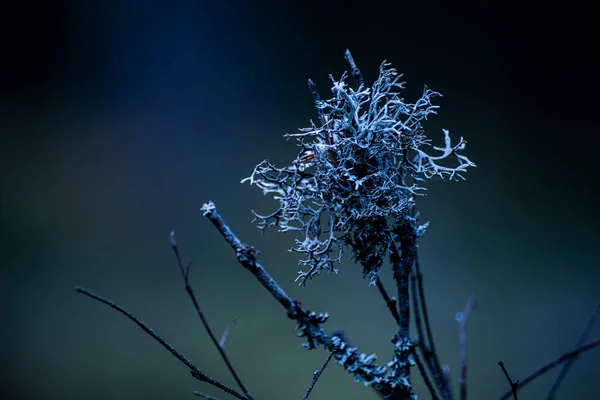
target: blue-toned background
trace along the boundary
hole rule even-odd
[[[330,73],[337,77],[347,68],[342,53],[349,47],[367,82],[373,81],[384,58],[404,73],[408,84],[407,99],[414,100],[425,84],[442,93],[440,114],[429,123],[431,137],[440,143],[443,127],[468,140],[467,155],[478,165],[463,183],[434,183],[421,203],[422,216],[432,224],[421,244],[421,257],[434,332],[441,357],[458,377],[456,311],[461,310],[468,296],[475,293],[480,303],[467,324],[471,400],[497,398],[508,387],[496,363],[502,358],[516,380],[572,347],[600,297],[598,183],[600,142],[592,89],[595,77],[592,17],[584,11],[529,11],[516,6],[481,4],[424,8],[409,1],[324,4],[316,1],[263,2],[187,1],[24,2],[3,11],[0,102],[0,164],[2,171],[0,206],[0,397],[8,399],[186,399],[194,389],[228,398],[190,377],[186,368],[123,316],[73,291],[80,284],[121,304],[145,321],[213,377],[233,383],[187,299],[168,241],[169,231],[175,228],[184,259],[193,261],[191,278],[209,320],[219,335],[231,319],[237,319],[226,349],[256,399],[300,399],[327,353],[304,351],[285,312],[236,261],[233,253],[198,209],[211,198],[239,237],[261,250],[261,261],[283,287],[306,307],[333,315],[325,328],[342,327],[362,352],[377,352],[381,362],[389,361],[394,324],[375,288],[367,286],[356,266],[344,263],[338,276],[323,276],[303,289],[295,286],[296,256],[287,252],[294,237],[272,231],[261,237],[251,222],[251,209],[267,213],[277,205],[256,188],[238,183],[265,157],[282,166],[296,156],[296,144],[281,137],[317,118],[306,82],[310,76],[326,97]],[[600,399],[600,348],[581,356],[563,385],[560,398]],[[339,366],[331,364],[318,383],[311,399],[376,399],[376,393],[355,383]],[[522,400],[544,398],[554,373],[522,390]],[[422,398],[429,397],[415,377]]]

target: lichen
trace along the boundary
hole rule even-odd
[[[388,229],[389,221],[397,221],[408,217],[416,195],[424,195],[426,182],[435,178],[450,180],[462,179],[466,168],[476,166],[462,153],[466,144],[462,137],[453,145],[448,131],[444,129],[444,147],[436,147],[425,133],[423,122],[439,108],[431,100],[440,94],[425,87],[421,97],[414,103],[406,103],[401,96],[404,85],[395,69],[385,62],[380,67],[379,77],[370,88],[362,84],[355,88],[346,83],[346,73],[337,81],[331,77],[333,98],[322,102],[316,93],[315,98],[320,123],[285,136],[297,139],[301,150],[290,166],[279,168],[265,160],[256,167],[251,176],[242,181],[256,185],[279,202],[279,209],[268,215],[255,214],[259,229],[275,226],[281,231],[296,231],[302,234],[291,250],[306,255],[298,262],[303,268],[297,278],[301,285],[324,270],[338,272],[334,265],[341,260],[345,246],[352,249],[355,260],[363,266],[363,274],[373,280],[387,256],[390,244],[395,240],[393,232]]]

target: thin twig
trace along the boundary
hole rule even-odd
[[[224,349],[225,347],[225,343],[232,328],[235,325],[236,321],[234,318],[226,327],[224,331],[221,339],[219,343]]]
[[[424,293],[423,284],[423,277],[420,269],[420,265],[418,257],[418,251],[415,254],[415,277],[417,281],[417,290],[422,317],[425,327],[427,347],[429,351],[429,356],[431,357],[432,373],[442,392],[442,397],[446,400],[452,400],[452,394],[449,388],[449,384],[443,377],[442,370],[434,343],[427,306]],[[424,336],[421,340],[425,340]]]
[[[459,349],[460,369],[460,376],[459,380],[460,390],[460,400],[467,400],[467,363],[466,346],[467,342],[466,329],[466,325],[468,317],[475,303],[475,297],[471,295],[468,299],[462,312],[457,312],[455,318],[458,323]]]
[[[330,121],[328,116],[324,114],[323,110],[321,106],[321,99],[316,87],[315,83],[310,79],[308,79],[308,85],[312,95],[319,118],[323,127],[329,126]],[[334,151],[329,149],[327,153],[331,160],[334,167],[337,168],[338,164],[337,156]],[[325,133],[325,140],[328,145],[333,145],[333,139],[326,130]]]
[[[143,322],[117,304],[98,295],[82,287],[76,287],[76,292],[83,294],[91,298],[107,305],[124,315],[136,324],[149,335],[158,342],[179,360],[189,368],[191,373],[195,378],[210,384],[242,400],[251,400],[250,398],[219,382],[198,369],[194,364],[180,353],[171,345],[167,342],[152,329]]]
[[[507,371],[503,362],[499,360],[498,364],[502,370],[506,378],[509,383],[511,390],[510,389],[510,394],[512,394],[514,400],[518,400],[517,392],[519,385],[519,381],[513,381]]]
[[[375,283],[380,293],[397,324],[401,323],[400,322],[400,317],[398,312],[397,303],[393,301],[388,294],[379,276],[377,276]]]
[[[196,396],[198,396],[208,400],[220,400],[220,399],[203,393],[196,391],[195,391],[192,393]]]
[[[325,116],[321,107],[320,108],[321,103],[321,99],[316,87],[315,83],[310,79],[308,79],[308,85],[312,95],[318,115],[322,124],[325,125],[326,121]]]
[[[442,367],[442,374],[444,381],[448,387],[448,391],[449,393],[453,393],[451,374],[450,368],[447,364],[443,364]]]
[[[212,342],[219,352],[221,357],[224,361],[231,374],[240,388],[248,399],[253,399],[248,390],[242,382],[227,355],[224,348],[215,336],[198,302],[192,287],[189,282],[189,263],[188,267],[184,267],[182,261],[175,237],[175,232],[171,231],[170,236],[171,246],[174,253],[184,281],[186,290],[192,302],[194,307],[204,326]]]
[[[351,74],[355,82],[358,86],[364,85],[364,81],[362,75],[355,62],[349,50],[347,49],[346,48],[345,54],[345,58],[350,67],[351,71]]]
[[[573,357],[573,358],[566,362],[554,382],[545,400],[552,400],[555,396],[557,391],[570,368],[572,364],[576,361],[577,357]],[[596,319],[600,313],[600,303],[598,303],[594,311],[590,317],[586,326],[580,336],[574,347],[574,349],[582,346],[586,340],[593,328]]]
[[[392,385],[386,374],[386,368],[380,368],[374,363],[363,360],[364,354],[359,353],[354,347],[337,348],[341,339],[328,335],[319,324],[325,321],[327,316],[314,313],[304,309],[299,302],[293,300],[278,284],[270,275],[256,258],[257,251],[252,247],[242,242],[224,221],[217,211],[213,202],[209,201],[203,205],[201,209],[206,217],[215,227],[235,252],[239,263],[253,275],[259,282],[285,309],[289,318],[298,322],[298,326],[301,331],[299,335],[308,339],[304,346],[310,349],[322,346],[328,351],[333,352],[338,362],[358,380],[372,382],[376,379],[379,385],[376,389],[382,396],[388,396],[393,390],[401,390],[405,387],[403,383]]]
[[[412,349],[412,353],[411,353],[425,384],[429,391],[433,400],[442,400],[437,393],[435,387],[434,387],[430,377],[428,374],[422,361],[415,348],[420,344],[415,343]]]
[[[256,250],[251,246],[244,244],[233,232],[229,226],[227,226],[221,216],[219,215],[213,202],[210,201],[202,206],[202,210],[204,214],[213,224],[236,253],[237,258],[241,265],[254,275],[261,284],[287,311],[291,318],[299,316],[302,310],[298,303],[294,301],[289,296],[266,271],[256,259],[255,254]]]
[[[557,366],[579,355],[596,347],[600,346],[600,338],[599,338],[591,342],[572,351],[566,353],[554,360],[540,368],[536,371],[532,373],[524,379],[520,381],[519,386],[517,390],[521,389],[524,386],[552,369]],[[509,391],[500,397],[500,400],[508,399],[513,391]]]
[[[432,376],[435,383],[435,388],[432,383],[427,386],[433,399],[440,399],[437,390],[441,391],[443,386],[441,382],[439,374],[436,373],[435,367],[432,361],[431,353],[426,342],[426,336],[424,335],[418,296],[415,276],[415,272],[414,268],[410,277],[411,296],[413,305],[412,306],[412,311],[415,319],[415,323],[417,334],[418,349],[422,354],[425,361],[423,368],[419,367],[419,370],[425,382],[431,382]],[[415,348],[414,354],[418,355]]]
[[[327,366],[332,357],[333,357],[334,351],[333,351],[331,352],[330,352],[325,362],[322,367],[318,370],[314,372],[312,381],[311,382],[308,389],[303,398],[303,400],[307,400],[314,387],[314,386],[322,373]]]

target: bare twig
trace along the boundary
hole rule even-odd
[[[224,349],[225,347],[225,343],[232,328],[235,325],[236,321],[234,318],[226,327],[224,331],[221,339],[219,343]]]
[[[310,79],[308,79],[308,85],[314,100],[318,115],[322,124],[325,125],[326,123],[326,118],[321,107],[320,108],[321,103],[321,99],[316,87],[315,83]]]
[[[468,317],[475,303],[475,296],[470,296],[462,312],[457,312],[455,318],[458,323],[459,347],[460,369],[460,376],[459,380],[460,390],[460,400],[467,400],[467,366],[466,343],[467,339],[466,332],[466,325]]]
[[[349,50],[347,49],[346,48],[345,54],[345,58],[350,67],[351,71],[350,71],[353,78],[353,79],[357,85],[358,86],[364,85],[364,81],[362,75],[355,62]]]
[[[400,324],[400,317],[398,313],[397,303],[389,296],[379,276],[378,276],[375,281],[377,287],[388,308],[389,309],[397,324]]]
[[[192,393],[196,396],[198,396],[208,400],[220,400],[220,399],[197,391],[195,391]]]
[[[511,390],[510,389],[510,394],[512,394],[514,400],[518,400],[517,392],[519,385],[519,381],[513,381],[507,371],[503,362],[499,360],[498,364],[502,370],[506,378],[509,383]]]
[[[333,356],[334,352],[330,352],[325,362],[322,367],[314,372],[312,381],[311,382],[308,389],[303,398],[303,400],[307,400],[314,387],[314,386],[322,373],[327,366],[329,362]]]
[[[425,382],[429,382],[428,388],[433,399],[441,399],[438,394],[438,390],[441,391],[443,386],[440,380],[440,376],[436,372],[435,367],[432,361],[431,352],[427,346],[425,333],[424,334],[418,295],[415,276],[415,272],[414,268],[410,277],[411,297],[413,305],[412,309],[415,320],[415,324],[417,333],[417,343],[415,347],[413,356],[418,356],[417,348],[423,356],[425,363],[422,367],[417,363],[420,372]],[[435,380],[435,387],[431,380]]]
[[[442,400],[437,393],[435,388],[427,371],[416,349],[419,344],[415,342],[412,351],[412,355],[422,377],[424,382],[430,393],[433,400]]]
[[[233,248],[240,264],[253,274],[255,277],[276,300],[287,310],[289,315],[296,317],[301,314],[301,308],[297,302],[293,301],[269,274],[265,270],[262,266],[256,259],[255,254],[256,250],[252,247],[245,244],[241,241],[225,223],[220,215],[219,215],[213,202],[207,202],[202,208],[204,216],[208,218],[223,236],[228,244]]]
[[[209,201],[203,205],[202,210],[204,214],[222,235],[235,252],[239,263],[252,274],[271,295],[282,305],[287,312],[287,317],[298,322],[297,329],[301,331],[298,335],[306,338],[307,342],[303,345],[308,349],[312,349],[322,346],[328,351],[333,352],[337,362],[352,374],[354,378],[373,388],[377,384],[376,390],[383,396],[390,396],[393,392],[405,390],[405,399],[413,395],[407,393],[412,391],[412,386],[399,379],[396,369],[390,369],[373,363],[373,357],[358,352],[356,348],[345,345],[339,337],[328,335],[320,325],[328,318],[328,314],[317,314],[304,309],[299,302],[293,300],[278,284],[263,267],[256,257],[257,251],[252,247],[242,242],[233,232],[218,213],[213,202]],[[396,358],[394,367],[400,364]]]
[[[191,264],[184,268],[175,237],[175,232],[171,231],[170,236],[171,246],[174,253],[184,281],[186,290],[193,304],[195,309],[203,324],[211,340],[219,352],[231,374],[240,388],[249,399],[253,398],[239,377],[227,355],[224,348],[215,336],[198,302],[192,287],[189,282],[189,267]]]
[[[443,364],[442,367],[442,375],[445,383],[446,383],[448,390],[449,393],[453,393],[451,374],[450,368],[447,364]]]
[[[524,379],[520,381],[517,390],[549,371],[555,367],[579,355],[596,347],[600,346],[600,338],[599,338],[591,342],[572,351],[568,352],[564,354],[558,358],[543,366],[536,371],[532,373]],[[513,391],[509,391],[500,397],[500,400],[508,399]]]
[[[158,342],[179,360],[189,368],[191,373],[195,378],[212,385],[242,400],[251,400],[250,398],[219,382],[198,369],[194,364],[180,353],[171,345],[167,342],[152,329],[143,322],[117,304],[98,295],[82,287],[76,287],[76,292],[83,294],[91,298],[107,305],[124,315],[136,324],[149,335]]]
[[[452,393],[449,388],[449,384],[444,377],[435,346],[433,338],[423,286],[423,277],[420,269],[420,265],[417,251],[415,255],[414,272],[414,277],[417,283],[415,286],[418,297],[418,305],[420,309],[425,330],[425,334],[424,336],[421,328],[421,336],[422,334],[421,342],[426,343],[423,347],[424,351],[427,350],[425,355],[432,374],[442,394],[442,398],[446,400],[452,400]]]
[[[563,367],[554,382],[545,400],[552,400],[557,392],[559,387],[570,368],[577,358],[578,357],[573,357],[563,365]],[[597,317],[600,313],[600,303],[598,303],[594,311],[590,317],[586,326],[580,336],[574,347],[576,349],[582,346],[586,340],[593,328],[595,321]]]

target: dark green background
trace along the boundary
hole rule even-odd
[[[346,68],[342,53],[349,46],[368,83],[373,81],[384,58],[404,73],[408,84],[407,99],[414,100],[425,84],[442,93],[440,114],[427,125],[436,144],[442,141],[441,127],[469,140],[466,153],[477,165],[464,183],[431,183],[428,197],[419,199],[423,218],[432,224],[421,244],[421,257],[434,332],[441,357],[458,377],[456,311],[461,310],[468,296],[475,293],[480,304],[468,324],[470,399],[495,399],[508,387],[496,363],[502,358],[516,380],[571,348],[600,297],[598,213],[599,136],[593,88],[596,80],[594,29],[590,10],[528,10],[510,3],[454,3],[416,7],[417,2],[309,2],[98,1],[94,2],[26,2],[2,12],[1,100],[0,295],[0,397],[8,399],[149,399],[190,398],[193,389],[219,394],[189,376],[188,370],[123,316],[74,292],[79,284],[118,302],[145,321],[209,374],[228,383],[232,381],[200,324],[183,289],[167,236],[175,228],[184,258],[194,262],[191,277],[207,316],[219,334],[233,317],[237,320],[226,349],[256,399],[301,399],[315,371],[325,359],[325,351],[305,352],[283,310],[236,261],[233,253],[198,209],[210,198],[239,237],[261,250],[263,263],[284,288],[307,307],[333,315],[325,328],[343,327],[353,343],[366,353],[377,352],[382,363],[390,360],[393,321],[374,288],[367,285],[354,265],[344,262],[338,276],[323,276],[303,289],[295,286],[296,256],[287,252],[294,237],[272,231],[261,237],[251,222],[251,209],[267,213],[277,205],[256,188],[238,183],[265,157],[282,166],[294,157],[298,148],[281,137],[317,118],[305,80],[312,78],[326,97],[329,72],[338,78]],[[560,398],[600,399],[600,349],[581,356],[562,387]],[[338,365],[330,365],[317,385],[311,399],[376,399],[374,392],[357,384]],[[543,398],[554,374],[523,390],[522,400]],[[422,398],[428,397],[416,378]]]

